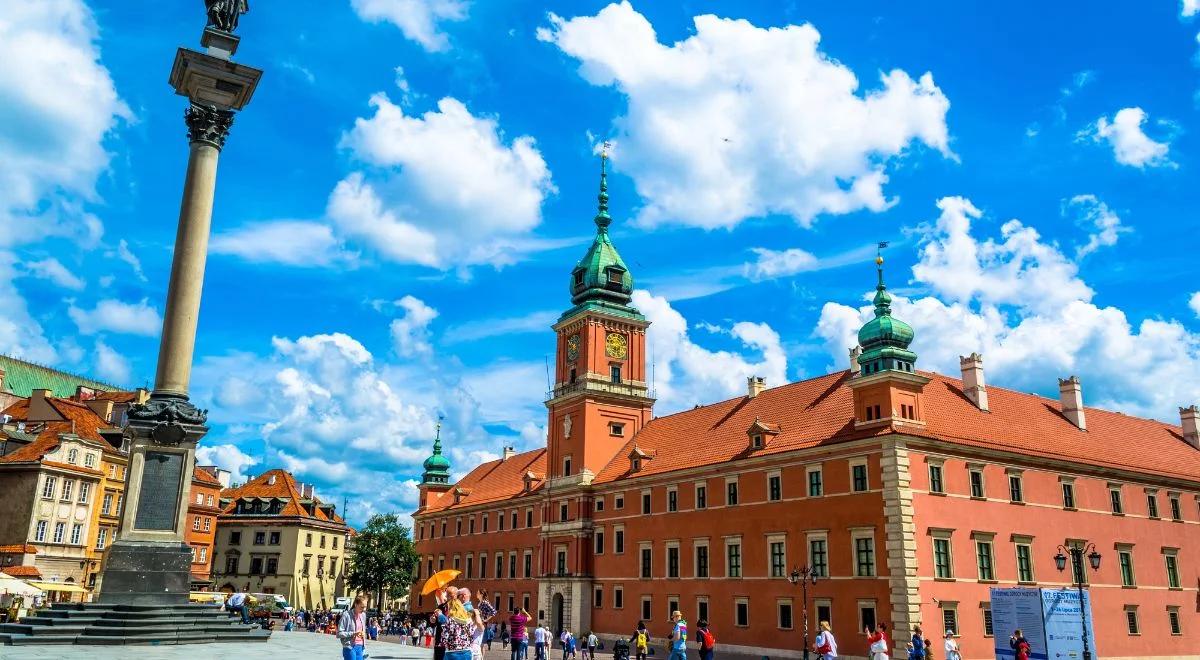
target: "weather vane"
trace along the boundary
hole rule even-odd
[[[877,256],[876,261],[877,265],[882,265],[883,261],[882,250],[888,247],[890,241],[879,241],[877,245]]]

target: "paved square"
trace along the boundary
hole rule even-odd
[[[127,660],[132,657],[141,660],[227,660],[231,658],[260,658],[272,660],[337,660],[341,658],[341,646],[335,636],[297,631],[285,632],[280,631],[273,634],[267,643],[240,643],[199,645],[129,646],[0,646],[0,660]],[[367,651],[371,660],[429,660],[433,655],[431,650],[383,641],[368,643]]]

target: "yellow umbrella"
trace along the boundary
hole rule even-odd
[[[438,572],[429,577],[424,584],[422,591],[422,595],[427,595],[450,584],[456,578],[461,574],[461,571],[453,569],[446,569]]]

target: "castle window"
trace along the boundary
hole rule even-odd
[[[618,286],[622,284],[622,272],[616,269],[609,269],[607,274],[608,276],[608,283],[611,285],[618,285]]]
[[[575,383],[577,379],[577,372],[576,367],[572,366],[569,371],[569,383]]]
[[[751,443],[753,448],[757,449],[763,446],[761,434],[755,434],[751,436]]]
[[[615,436],[624,436],[624,424],[622,423],[610,422],[609,426],[610,430],[610,435]]]
[[[583,285],[584,281],[584,270],[578,270],[573,273],[574,279],[574,286],[579,287]]]
[[[621,365],[617,364],[611,364],[610,367],[610,379],[612,383],[621,383],[622,381]]]
[[[564,458],[563,465],[563,476],[570,476],[572,467],[572,457],[568,456]]]

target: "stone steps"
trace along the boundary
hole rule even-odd
[[[266,641],[271,636],[269,631],[241,624],[237,617],[210,605],[181,605],[159,606],[131,605],[107,605],[100,603],[59,604],[15,624],[0,624],[0,645],[55,644],[105,645],[182,644],[241,641],[248,642]]]

